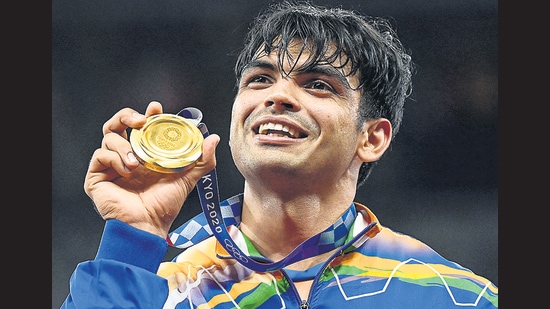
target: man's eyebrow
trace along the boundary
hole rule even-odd
[[[309,68],[304,70],[300,70],[300,73],[305,74],[303,73],[317,74],[324,75],[337,80],[344,85],[351,88],[351,86],[348,80],[344,74],[341,71],[330,65],[314,65]]]
[[[276,66],[273,63],[263,60],[256,59],[247,64],[242,71],[243,73],[249,70],[256,68],[261,68],[275,71],[276,70],[277,70]]]
[[[349,81],[346,77],[341,71],[330,65],[314,65],[305,69],[295,68],[294,71],[298,74],[315,74],[324,75],[328,77],[336,80],[346,87],[351,88]],[[249,70],[256,68],[260,68],[274,71],[278,70],[277,66],[273,63],[269,61],[258,59],[252,61],[243,69],[243,73]]]

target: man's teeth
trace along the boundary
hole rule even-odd
[[[261,125],[260,125],[258,133],[261,134],[273,135],[278,136],[288,136],[294,138],[296,137],[296,130],[292,129],[285,125],[272,123],[266,123]],[[288,133],[288,135],[275,132],[268,132],[270,131],[276,131]]]

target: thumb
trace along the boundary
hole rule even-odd
[[[211,134],[205,138],[203,144],[203,153],[197,164],[205,168],[204,169],[209,171],[216,167],[216,160],[215,151],[219,143],[220,139],[219,135],[215,134]]]

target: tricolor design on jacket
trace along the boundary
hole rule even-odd
[[[136,229],[116,220],[107,221],[101,245],[95,260],[80,263],[71,278],[71,291],[62,308],[298,308],[305,303],[312,308],[498,308],[498,288],[488,280],[455,263],[444,258],[424,243],[377,224],[370,228],[366,228],[370,223],[379,221],[365,205],[354,203],[358,214],[346,242],[320,269],[315,278],[307,300],[302,300],[284,269],[268,273],[258,273],[246,268],[233,259],[214,237],[210,237],[182,252],[173,261],[160,263],[166,251],[166,240],[162,246],[160,237]],[[229,233],[242,250],[252,257],[260,255],[236,226],[229,226]]]

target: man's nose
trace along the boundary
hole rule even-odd
[[[300,109],[300,105],[298,100],[299,86],[295,83],[293,79],[289,78],[281,78],[275,82],[275,84],[271,87],[271,91],[266,98],[264,103],[266,107],[272,107],[279,111],[288,110],[296,111]]]

